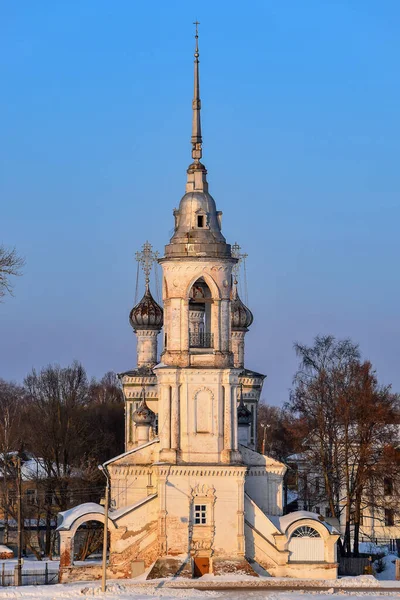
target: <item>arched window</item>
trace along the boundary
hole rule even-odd
[[[302,526],[298,528],[293,532],[292,537],[302,538],[306,537],[307,538],[317,538],[321,537],[319,533],[314,529],[308,526]]]
[[[213,348],[213,335],[211,331],[211,309],[212,299],[211,292],[203,277],[200,277],[193,285],[190,291],[189,302],[189,344],[191,348]]]

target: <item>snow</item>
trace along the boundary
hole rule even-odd
[[[110,459],[103,464],[103,466],[106,466],[112,463],[117,461],[122,458],[124,458],[141,450],[146,447],[159,442],[159,438],[157,437],[143,444]]]
[[[395,579],[395,563],[396,559],[398,559],[397,555],[393,554],[387,554],[383,559],[385,566],[385,570],[380,573],[376,573],[376,578],[380,581],[391,581]]]
[[[59,560],[49,561],[38,561],[35,559],[23,559],[22,570],[31,572],[34,571],[40,571],[44,573],[46,562],[48,566],[48,571],[52,573],[58,572],[59,568]],[[2,564],[6,565],[5,566],[5,571],[8,572],[13,571],[17,563],[17,559],[8,559],[0,561],[0,572],[2,568]],[[0,598],[2,597],[1,592],[1,586],[0,589]]]
[[[13,551],[7,546],[3,544],[0,544],[0,553],[11,552]]]
[[[41,458],[31,458],[21,463],[21,476],[24,481],[29,481],[39,479],[43,479],[47,478],[49,474],[43,459]],[[72,476],[78,477],[81,475],[81,471],[78,469],[73,469],[71,473]],[[52,463],[52,468],[54,472],[57,472],[57,467],[55,463]],[[59,468],[62,474],[64,470],[62,464]]]
[[[285,532],[291,524],[301,519],[310,519],[315,520],[323,524],[328,530],[332,534],[339,533],[332,525],[328,524],[325,520],[321,520],[321,516],[317,513],[301,510],[303,511],[296,511],[277,518],[279,522],[280,531]]]
[[[287,503],[289,504],[292,502],[296,501],[298,498],[298,493],[297,491],[288,489],[287,492]]]
[[[148,496],[132,505],[126,506],[123,507],[114,511],[110,511],[109,513],[109,517],[113,520],[115,520],[135,509],[149,501],[157,497],[157,493]]]
[[[344,594],[336,593],[333,587],[325,591],[305,592],[301,589],[284,591],[253,590],[249,592],[248,588],[243,590],[233,587],[229,590],[211,591],[196,589],[171,587],[161,582],[156,582],[149,584],[136,583],[131,580],[123,583],[114,581],[108,582],[106,594],[101,593],[101,587],[99,582],[84,582],[60,585],[15,587],[4,588],[0,592],[0,598],[27,600],[72,600],[76,599],[87,600],[95,598],[107,600],[147,600],[151,598],[170,600],[188,599],[201,600],[217,599],[222,600],[242,600],[251,595],[252,600],[302,600],[326,600],[327,596],[334,594],[336,600],[344,600],[350,597],[354,600],[382,600],[382,595],[376,592],[358,591],[353,593],[349,591]],[[385,596],[399,597],[397,592],[383,592]]]
[[[23,480],[26,481],[37,479],[43,479],[48,476],[42,460],[32,458],[22,463],[21,468],[21,475]]]
[[[60,512],[58,515],[59,518],[57,530],[62,531],[69,530],[77,519],[86,515],[96,513],[104,516],[104,507],[98,503],[88,502],[74,507],[66,511]],[[112,521],[117,519],[147,502],[155,498],[158,494],[152,494],[132,505],[126,506],[114,511],[109,511],[109,517]]]
[[[104,507],[97,503],[89,502],[74,507],[66,511],[61,512],[57,515],[60,519],[59,524],[57,530],[68,530],[76,520],[82,516],[86,515],[90,513],[99,513],[104,515]]]

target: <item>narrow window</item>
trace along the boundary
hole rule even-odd
[[[36,490],[32,489],[27,489],[26,492],[27,504],[32,505],[34,505],[36,500]]]
[[[202,215],[198,215],[197,218],[197,225],[199,228],[203,228],[204,226],[204,216]]]
[[[198,504],[194,505],[194,521],[195,525],[205,525],[207,522],[207,509],[206,505],[196,505]]]
[[[394,524],[394,513],[393,509],[385,509],[385,526],[393,526]]]
[[[393,495],[393,480],[389,477],[385,477],[384,480],[384,494],[385,496],[389,496]]]

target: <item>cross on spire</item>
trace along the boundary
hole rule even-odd
[[[153,264],[158,261],[159,255],[158,251],[152,251],[152,246],[147,240],[143,245],[141,251],[137,251],[135,255],[135,259],[140,265],[142,269],[145,276],[145,280],[146,288],[147,290],[149,283],[150,279],[150,275]]]
[[[194,56],[194,95],[192,105],[193,112],[192,131],[191,141],[192,145],[192,156],[194,163],[198,165],[202,156],[202,142],[201,123],[200,114],[201,106],[199,76],[199,59],[198,36],[198,25],[200,24],[197,20],[193,23],[195,26],[195,38],[196,42]]]
[[[248,256],[248,254],[240,252],[242,248],[241,247],[236,241],[231,247],[231,253],[233,257],[237,259],[237,261],[233,268],[234,279],[234,283],[237,284],[237,281],[240,269],[241,264]]]

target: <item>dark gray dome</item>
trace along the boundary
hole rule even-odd
[[[232,292],[231,307],[231,324],[232,330],[247,330],[253,322],[253,315],[251,311],[244,304],[241,300],[237,292],[236,284],[234,284]]]
[[[138,304],[134,306],[130,313],[129,318],[130,323],[134,330],[144,330],[148,329],[159,330],[163,327],[163,310],[154,299],[152,296],[148,286],[143,297]]]
[[[251,414],[250,410],[247,409],[243,402],[242,398],[241,401],[238,407],[237,412],[238,421],[238,425],[250,425],[251,421]]]
[[[155,414],[147,405],[144,398],[133,414],[132,417],[133,422],[137,425],[152,425],[155,415]]]

